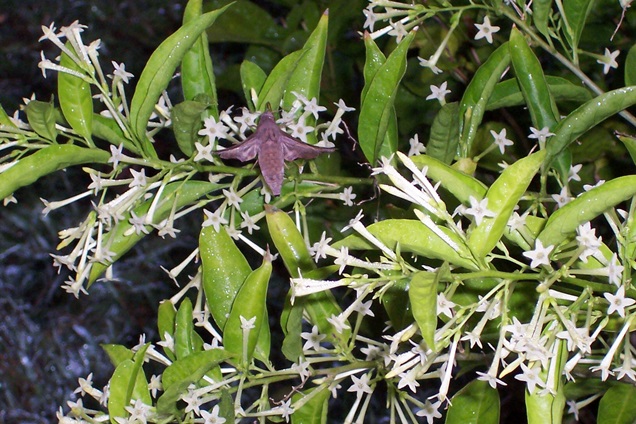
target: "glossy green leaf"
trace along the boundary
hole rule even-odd
[[[92,123],[92,132],[93,136],[107,141],[115,146],[123,145],[126,149],[136,154],[141,154],[141,150],[137,146],[134,141],[127,137],[114,119],[103,116],[99,114],[93,114]]]
[[[284,262],[285,266],[292,277],[296,278],[300,277],[303,273],[316,269],[316,265],[309,251],[302,235],[289,215],[284,211],[273,208],[266,208],[266,220],[269,233],[276,248]]]
[[[581,194],[575,199],[555,211],[549,218],[544,228],[538,236],[544,246],[557,245],[568,237],[574,235],[577,227],[595,218],[608,209],[613,207],[620,203],[629,199],[636,195],[636,176],[623,176],[609,181],[600,186]]]
[[[174,106],[171,111],[172,125],[173,131],[179,147],[182,152],[189,158],[195,150],[195,143],[198,139],[198,132],[202,127],[202,113],[207,109],[209,105],[198,101],[187,100]]]
[[[159,335],[162,341],[167,340],[166,334],[174,340],[175,324],[177,311],[176,311],[174,306],[170,300],[165,300],[160,303],[158,310],[158,318],[157,322]],[[165,347],[163,349],[172,361],[176,358],[173,351]]]
[[[358,135],[360,146],[367,159],[372,165],[376,164],[380,157],[389,157],[397,150],[397,145],[385,143],[385,137],[394,112],[393,106],[398,86],[406,70],[406,56],[411,42],[415,35],[415,31],[406,36],[378,69],[371,81],[365,81],[365,86],[368,85],[360,110],[358,130]]]
[[[194,100],[195,96],[202,94],[208,95],[210,101],[210,114],[218,120],[218,104],[215,80],[212,61],[210,56],[208,40],[205,30],[185,54],[181,62],[181,82],[184,99],[189,100]],[[189,0],[184,11],[183,23],[184,25],[202,15],[202,0]]]
[[[117,424],[116,417],[128,417],[129,413],[125,409],[130,403],[131,399],[139,399],[149,406],[152,402],[148,389],[146,379],[142,369],[145,353],[150,345],[146,344],[135,354],[134,359],[127,359],[121,362],[116,368],[110,380],[109,385],[108,411],[111,423]]]
[[[419,327],[422,337],[429,348],[436,352],[434,338],[437,322],[437,288],[438,280],[437,276],[441,274],[443,266],[438,273],[433,273],[425,271],[420,271],[414,274],[411,279],[408,290],[413,316]]]
[[[327,385],[302,392],[298,392],[293,395],[292,400],[294,405],[294,412],[291,416],[291,420],[292,424],[326,424],[328,413],[328,402],[331,396],[331,392],[327,389]]]
[[[565,34],[573,50],[577,50],[581,35],[585,26],[586,21],[594,3],[594,0],[563,0],[563,10],[567,23]]]
[[[287,110],[291,109],[292,105],[297,100],[295,93],[301,94],[310,100],[313,98],[319,99],[320,95],[320,84],[325,55],[328,31],[328,27],[329,17],[326,11],[322,16],[317,26],[311,34],[304,45],[302,50],[305,52],[298,62],[293,72],[290,76],[283,100],[283,108]],[[308,121],[308,125],[313,125],[313,121]]]
[[[370,83],[376,75],[377,72],[386,61],[386,57],[374,41],[370,36],[364,36],[365,50],[365,63],[363,71],[365,84],[362,90],[361,97],[361,104],[365,102],[366,96],[371,85]],[[387,129],[382,142],[382,146],[391,146],[389,150],[393,150],[397,149],[398,141],[397,119],[395,107],[392,107],[389,114]]]
[[[258,100],[257,111],[264,111],[269,103],[274,108],[280,104],[286,90],[289,79],[296,68],[297,64],[306,51],[301,50],[289,54],[282,58],[269,75],[263,84],[258,96]]]
[[[64,169],[71,166],[88,163],[92,164],[103,163],[107,163],[111,155],[107,152],[99,149],[94,149],[84,148],[69,144],[62,145],[53,145],[43,148],[28,156],[21,159],[14,165],[4,171],[0,175],[0,199],[3,199],[15,192],[19,188],[31,185],[40,178],[55,171]]]
[[[625,87],[605,93],[587,102],[565,117],[553,131],[556,134],[550,138],[546,144],[546,148],[548,152],[546,159],[546,165],[550,163],[560,152],[564,150],[579,137],[598,124],[609,117],[635,104],[636,104],[636,87]]]
[[[231,354],[222,349],[211,349],[204,351],[196,352],[184,358],[175,361],[165,369],[162,375],[162,385],[165,391],[169,389],[176,384],[181,384],[185,382],[191,382],[191,376],[198,374],[199,369],[206,369],[205,374],[209,373],[213,368],[209,368],[211,364],[217,365],[226,360],[231,358]]]
[[[291,289],[287,295],[284,303],[284,307],[280,321],[284,336],[281,351],[288,360],[296,364],[303,353],[302,348],[303,344],[301,336],[302,330],[302,323],[304,307],[304,298],[295,299],[294,305],[291,304]]]
[[[52,103],[35,100],[31,100],[24,108],[27,118],[27,120],[32,129],[41,137],[50,141],[55,142],[57,135],[57,131],[55,127],[55,109]]]
[[[636,387],[630,384],[618,383],[609,389],[603,396],[600,401],[597,419],[597,424],[626,424],[636,422]]]
[[[636,137],[625,134],[616,133],[617,138],[621,141],[627,150],[633,162],[636,164]]]
[[[13,123],[3,107],[0,104],[0,126],[4,126],[8,127],[12,129],[16,128],[16,125]]]
[[[146,64],[137,84],[130,106],[130,122],[134,132],[144,147],[145,153],[155,156],[154,150],[146,136],[148,121],[161,94],[167,87],[182,59],[206,28],[213,24],[217,17],[224,12],[225,8],[206,13],[198,17],[194,18],[166,39],[160,45],[153,53]]]
[[[452,102],[444,105],[439,111],[435,118],[431,127],[429,140],[426,147],[426,151],[427,155],[446,164],[450,164],[457,154],[457,147],[459,143],[459,106],[457,102]]]
[[[241,358],[241,363],[245,365],[250,362],[254,354],[258,342],[264,339],[258,335],[262,332],[269,331],[266,306],[267,290],[272,270],[271,260],[264,258],[262,264],[248,276],[239,290],[231,310],[224,329],[223,340],[225,349]],[[253,320],[253,327],[248,331],[243,331],[243,320]],[[268,350],[270,346],[262,346],[262,350]],[[246,333],[248,340],[243,340]],[[268,356],[270,352],[263,352]]]
[[[267,78],[266,74],[257,64],[246,60],[241,63],[240,70],[241,81],[244,95],[250,110],[256,110],[256,104],[253,103],[253,96],[252,92],[257,95],[261,92],[263,86]]]
[[[455,196],[459,201],[465,204],[470,204],[470,197],[480,200],[486,195],[487,187],[480,181],[428,155],[418,155],[409,158],[420,168],[427,167],[427,177],[440,184],[445,189]]]
[[[378,71],[386,61],[386,57],[370,35],[364,35],[365,53],[365,62],[363,70],[363,74],[365,83],[362,89],[361,96],[361,103],[365,103],[364,102],[372,81],[376,75]]]
[[[470,269],[478,269],[467,247],[460,238],[445,227],[439,227],[441,232],[459,248],[457,249],[450,245],[421,222],[417,220],[397,219],[391,219],[378,222],[367,227],[371,233],[391,249],[395,249],[398,243],[402,252],[414,253],[427,258],[437,259],[450,262],[451,264]],[[378,248],[355,233],[338,242],[333,244],[333,248],[347,247],[354,250],[374,250]]]
[[[525,220],[525,225],[521,231],[518,230],[512,231],[510,227],[506,227],[504,234],[506,238],[521,248],[525,251],[534,250],[535,241],[538,235],[544,227],[547,220],[536,216],[528,215]]]
[[[63,115],[66,120],[75,132],[87,140],[91,140],[92,123],[93,113],[93,102],[90,83],[75,75],[72,75],[66,72],[58,72],[58,98]],[[84,75],[84,70],[69,56],[62,51],[60,58],[60,66],[70,69]],[[66,46],[71,50],[71,45],[67,41]]]
[[[199,239],[199,246],[202,264],[202,283],[208,307],[217,325],[223,330],[233,303],[241,286],[252,271],[250,266],[245,257],[238,248],[233,240],[222,227],[218,233],[212,225],[202,228]]]
[[[509,47],[510,55],[517,80],[524,98],[528,107],[533,125],[537,129],[541,129],[547,127],[552,130],[555,126],[559,115],[556,105],[548,87],[541,64],[519,30],[513,28],[510,36]]]
[[[485,198],[488,199],[487,209],[494,213],[496,217],[484,217],[481,222],[469,232],[468,244],[472,252],[479,258],[483,258],[490,253],[502,236],[517,203],[525,193],[530,183],[541,167],[546,156],[545,150],[541,150],[516,162],[505,169],[489,189]]]
[[[592,94],[587,88],[575,84],[564,78],[546,75],[545,77],[548,88],[556,103],[564,102],[584,103],[592,98]],[[513,78],[501,82],[496,85],[490,98],[486,106],[486,110],[494,110],[506,107],[523,106],[525,103],[517,78]]]
[[[193,307],[190,299],[186,297],[182,301],[177,311],[175,320],[174,339],[174,348],[176,356],[178,360],[185,358],[194,352],[193,334],[194,330],[193,317]]]
[[[315,263],[300,232],[291,218],[283,211],[269,208],[266,214],[268,229],[274,245],[278,251],[288,271],[293,278],[298,278],[306,272],[310,272],[316,269]],[[331,292],[320,292],[305,297],[301,302],[310,318],[310,322],[318,326],[320,333],[333,337],[335,332],[332,324],[326,320],[333,315],[339,315],[342,311]],[[338,337],[342,340],[348,340],[350,333],[348,330]],[[281,318],[283,329],[288,327],[285,315]],[[292,337],[296,332],[292,331],[287,333],[287,337]]]
[[[393,282],[389,288],[382,294],[380,300],[387,314],[393,328],[397,330],[401,330],[413,323],[414,318],[413,317],[412,307],[409,300],[408,285],[408,280],[398,277],[402,277],[401,273],[397,277],[396,275],[397,281]]]
[[[183,376],[179,375],[179,381],[174,383],[167,389],[164,392],[157,401],[156,407],[157,413],[169,415],[170,414],[178,414],[179,410],[177,403],[183,394],[187,392],[189,386],[198,382],[212,369],[218,366],[218,362],[214,360],[203,364],[188,376]]]
[[[278,25],[266,10],[258,6],[258,3],[246,0],[237,0],[229,10],[221,16],[218,22],[207,31],[208,37],[210,43],[228,42],[234,42],[248,44],[256,44],[267,45],[273,48],[279,48],[281,33],[285,30]],[[208,7],[215,8],[219,8],[230,3],[228,0],[215,0],[210,2]]]
[[[183,182],[176,182],[166,185],[157,204],[152,222],[156,224],[167,218],[171,212],[174,204],[177,212],[184,207],[193,203],[213,190],[218,189],[218,185],[204,181],[197,181],[191,180]],[[146,234],[142,232],[137,233],[130,222],[131,214],[124,214],[124,219],[119,221],[109,232],[103,235],[104,242],[108,244],[109,251],[113,252],[112,261],[105,263],[99,262],[93,263],[89,278],[89,285],[102,275],[105,270],[138,243]],[[136,216],[144,216],[148,211],[154,199],[150,199],[133,209]],[[147,226],[147,230],[151,231],[151,226]]]
[[[490,55],[488,59],[478,69],[465,91],[459,104],[459,131],[461,136],[460,147],[460,157],[471,157],[472,147],[478,128],[482,121],[486,106],[495,86],[498,82],[509,65],[510,61],[510,56],[508,43],[504,43]]]
[[[548,27],[549,20],[552,8],[552,4],[553,0],[534,0],[532,4],[532,16],[534,25],[545,38],[548,39],[550,38],[550,33]]]
[[[531,394],[526,390],[525,399],[527,414],[527,420],[528,424],[561,424],[563,419],[564,409],[566,401],[562,387],[555,396],[552,393],[540,394],[540,390],[535,389],[535,393]]]
[[[627,54],[625,62],[625,73],[624,78],[626,86],[631,86],[636,85],[636,44],[630,48]]]
[[[231,423],[235,421],[235,412],[234,403],[229,391],[225,389],[221,389],[221,398],[219,404],[220,408],[219,409],[219,416],[225,418],[226,422]]]
[[[108,356],[111,362],[116,367],[124,361],[127,360],[132,360],[134,353],[129,349],[122,345],[116,344],[103,344],[99,346],[101,346],[104,350]]]
[[[108,412],[111,418],[110,421],[113,424],[117,424],[115,418],[120,417],[124,418],[128,416],[128,412],[124,408],[129,405],[130,398],[132,394],[132,387],[136,379],[136,375],[132,374],[135,368],[133,360],[129,359],[122,362],[117,366],[110,380],[109,385]]]
[[[473,380],[454,395],[450,401],[450,405],[447,411],[446,424],[498,424],[500,415],[500,401],[498,391],[489,386],[488,382],[480,380]]]

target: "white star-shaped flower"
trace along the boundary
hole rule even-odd
[[[493,34],[499,31],[501,27],[491,25],[490,21],[488,16],[485,16],[482,24],[475,24],[478,30],[479,30],[475,36],[475,41],[480,39],[485,38],[490,45],[493,41]]]

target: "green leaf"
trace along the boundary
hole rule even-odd
[[[522,93],[528,107],[533,125],[537,129],[541,129],[547,127],[552,130],[557,123],[557,119],[559,115],[555,102],[549,90],[541,64],[519,30],[513,28],[511,32],[509,44],[509,50],[516,78],[521,88]]]
[[[55,127],[55,109],[52,102],[44,102],[35,100],[31,100],[24,108],[28,122],[31,127],[38,135],[47,140],[55,142],[57,135],[57,131]]]
[[[434,351],[436,351],[434,339],[435,332],[437,325],[437,286],[439,281],[439,277],[444,271],[448,272],[448,265],[445,263],[436,274],[425,271],[421,271],[414,274],[409,285],[408,293],[414,318],[418,325],[422,336],[428,347]]]
[[[257,347],[257,343],[261,344],[261,352],[269,356],[269,346],[263,346],[264,342],[269,341],[260,336],[261,332],[269,332],[269,326],[266,307],[267,291],[272,269],[272,264],[268,258],[264,258],[260,267],[252,272],[246,279],[239,291],[234,302],[225,326],[223,337],[224,346],[228,352],[235,354],[240,358],[243,365],[249,364]],[[253,327],[248,331],[243,330],[243,320],[253,320]],[[247,340],[244,340],[244,335],[247,335]]]
[[[286,89],[288,81],[295,69],[298,62],[302,57],[305,52],[301,50],[289,54],[281,59],[271,72],[264,83],[258,96],[258,100],[257,111],[265,111],[267,103],[275,107],[280,104]]]
[[[196,101],[187,100],[174,106],[171,113],[173,131],[179,147],[182,152],[189,158],[195,151],[195,143],[198,139],[198,132],[202,126],[202,113],[208,108],[209,104]]]
[[[408,280],[402,279],[398,279],[384,292],[380,299],[393,328],[400,330],[413,323],[413,317],[412,306],[409,300],[409,295],[407,285]]]
[[[261,92],[261,90],[267,78],[266,73],[256,64],[250,61],[244,60],[240,67],[240,72],[243,91],[250,110],[256,110],[256,104],[253,103],[253,97],[252,92],[256,95]]]
[[[457,102],[453,102],[446,104],[440,109],[433,122],[430,132],[430,137],[428,142],[426,151],[427,155],[446,164],[450,164],[457,154],[457,147],[459,143],[459,106]]]
[[[145,353],[150,345],[146,344],[136,352],[133,359],[127,359],[121,362],[116,368],[110,380],[109,385],[108,411],[111,423],[116,424],[115,417],[128,417],[128,413],[124,408],[130,405],[131,399],[139,399],[149,406],[152,402],[148,389],[147,381],[142,369]]]
[[[145,153],[155,157],[156,153],[146,136],[148,121],[161,94],[167,87],[182,59],[206,28],[213,24],[218,16],[225,11],[229,5],[221,9],[204,14],[190,21],[161,43],[148,60],[140,77],[131,102],[130,111],[130,121],[134,132],[144,147]]]
[[[127,360],[132,360],[134,353],[129,349],[122,345],[116,344],[101,344],[100,346],[102,347],[115,367],[116,367],[124,361]]]
[[[575,234],[577,227],[595,218],[608,209],[613,207],[620,203],[629,199],[636,195],[636,176],[623,176],[611,180],[580,195],[575,199],[558,209],[550,216],[538,237],[544,246],[557,245],[567,238]]]
[[[169,389],[175,384],[179,385],[185,382],[191,382],[191,376],[200,374],[198,370],[205,369],[205,375],[214,368],[209,365],[217,365],[233,356],[230,353],[222,349],[211,349],[204,351],[196,352],[184,358],[175,361],[165,369],[162,375],[162,384],[165,391]],[[219,371],[218,376],[221,376]]]
[[[636,137],[631,136],[626,134],[615,133],[618,139],[623,143],[631,157],[632,161],[636,164]]]
[[[2,172],[0,180],[0,200],[5,198],[13,193],[18,189],[22,187],[29,186],[40,178],[55,171],[60,170],[76,165],[88,163],[92,164],[103,163],[107,163],[111,155],[107,152],[96,148],[84,148],[69,144],[59,145],[55,144],[41,149],[30,155],[17,161],[17,163]]]
[[[114,119],[103,116],[99,114],[93,114],[92,123],[92,132],[93,136],[107,141],[115,146],[123,145],[126,149],[136,154],[140,155],[141,151],[131,139],[127,137]]]
[[[553,131],[556,134],[550,138],[546,144],[546,149],[548,153],[546,160],[546,167],[561,152],[566,149],[569,145],[590,129],[609,117],[631,106],[636,103],[636,87],[625,87],[608,92],[598,96],[582,105],[563,119]]]
[[[239,0],[234,2],[234,6],[221,16],[216,25],[208,29],[207,34],[210,43],[229,42],[235,42],[245,44],[257,44],[270,46],[272,48],[280,48],[280,39],[285,30],[276,23],[266,10],[260,7],[256,3],[246,0]],[[227,0],[214,0],[209,3],[208,8],[219,8],[225,6],[231,2]]]
[[[238,248],[233,240],[222,227],[218,233],[213,226],[202,227],[199,239],[199,246],[202,264],[202,283],[208,307],[217,325],[222,329],[224,328],[233,303],[241,286],[252,270],[247,260]]]
[[[157,322],[159,335],[162,341],[167,340],[166,334],[174,340],[176,313],[174,306],[170,300],[165,300],[160,303],[158,310],[158,320]],[[164,351],[171,360],[175,360],[174,352],[164,346]]]
[[[203,196],[212,191],[218,189],[218,185],[204,181],[189,180],[171,183],[165,187],[157,204],[152,222],[156,224],[167,218],[175,206],[177,212],[186,206],[198,200]],[[100,262],[94,262],[88,279],[90,285],[111,265],[138,243],[146,234],[142,232],[137,233],[130,222],[131,214],[124,214],[124,219],[120,220],[110,231],[103,236],[104,243],[108,243],[108,250],[114,253],[112,260],[106,263]],[[154,199],[151,198],[133,209],[136,216],[144,216],[148,211]],[[106,161],[110,155],[104,152],[107,156]],[[151,229],[150,224],[147,229]]]
[[[578,44],[588,16],[594,3],[594,0],[563,0],[563,10],[567,23],[565,34],[568,41],[573,50],[578,49]]]
[[[500,401],[498,391],[489,386],[488,382],[480,380],[473,380],[452,397],[448,410],[446,420],[446,424],[486,424],[490,423],[495,424],[499,423],[500,411]]]
[[[444,227],[438,228],[457,248],[450,245],[421,222],[417,220],[397,219],[391,219],[378,222],[367,227],[368,230],[390,249],[395,249],[398,243],[402,252],[408,252],[417,254],[427,258],[437,259],[469,269],[478,269],[466,245],[456,234]],[[333,244],[334,248],[346,247],[350,249],[373,250],[378,248],[360,236],[355,234]]]
[[[461,202],[465,204],[470,204],[470,197],[480,200],[486,195],[487,187],[480,181],[428,155],[417,155],[409,158],[420,168],[427,167],[427,177],[437,182],[440,182],[441,186],[447,190],[452,194]]]
[[[481,65],[473,77],[465,91],[459,104],[459,131],[461,135],[460,148],[460,157],[466,158],[472,155],[472,147],[478,128],[482,121],[486,106],[494,88],[509,65],[510,61],[510,56],[508,43],[504,43],[490,55],[486,62]]]
[[[284,334],[283,344],[281,350],[286,358],[293,363],[297,363],[302,354],[302,340],[301,336],[302,330],[302,322],[305,299],[301,298],[296,299],[294,305],[291,305],[291,289],[285,299],[283,314],[281,314],[281,324]]]
[[[553,0],[534,0],[532,4],[532,12],[533,22],[535,26],[539,31],[546,39],[550,39],[550,33],[548,28],[548,24],[550,15],[552,8],[552,4]]]
[[[545,78],[550,92],[556,103],[564,102],[584,103],[592,98],[592,94],[587,88],[575,84],[564,78],[546,75]],[[514,78],[501,82],[496,85],[490,98],[486,106],[486,110],[494,110],[506,107],[523,106],[525,102],[517,80],[518,79]]]
[[[221,389],[221,398],[219,404],[220,408],[219,409],[219,416],[225,418],[226,422],[231,423],[235,421],[235,412],[233,400],[227,389]]]
[[[479,225],[475,226],[469,233],[468,240],[468,245],[475,256],[479,258],[483,258],[490,253],[502,236],[517,203],[525,193],[532,180],[541,167],[546,156],[545,150],[541,150],[516,162],[505,169],[489,189],[486,195],[487,202],[487,209],[496,214],[495,217],[484,217]]]
[[[283,101],[283,109],[290,110],[293,104],[297,99],[296,93],[303,96],[309,100],[315,98],[320,99],[320,87],[322,71],[324,63],[328,31],[328,25],[329,17],[326,11],[322,16],[318,24],[307,40],[302,49],[305,53],[303,54],[289,78]],[[311,115],[306,119],[306,124],[310,126],[314,126],[316,119]],[[317,139],[314,131],[308,135],[310,144],[315,144]]]
[[[561,386],[556,396],[550,393],[540,394],[540,390],[535,389],[535,393],[531,394],[526,390],[525,397],[528,424],[562,424],[564,409],[566,400]]]
[[[188,356],[194,352],[193,334],[194,330],[193,319],[193,308],[190,299],[186,297],[183,300],[176,314],[174,334],[174,348],[177,359],[182,359]]]
[[[0,106],[0,126],[5,126],[11,129],[15,129],[17,127],[16,126],[10,118],[2,106],[1,104]]]
[[[79,77],[65,72],[58,72],[58,98],[63,115],[66,120],[74,131],[86,140],[91,141],[93,111],[93,102],[90,83]],[[60,59],[60,66],[68,68],[81,74],[86,72],[69,56],[62,51]],[[68,41],[66,44],[67,48],[71,49],[71,45]]]
[[[323,424],[327,423],[328,403],[332,393],[328,390],[326,385],[306,391],[295,393],[292,397],[294,408],[294,412],[291,416],[292,420],[292,424]]]
[[[179,410],[177,404],[183,394],[187,391],[189,386],[198,382],[212,369],[218,366],[218,362],[212,360],[211,362],[207,362],[193,372],[188,376],[180,376],[179,382],[173,383],[171,385],[159,398],[156,405],[157,413],[169,415],[170,414],[178,414]]]
[[[628,86],[636,85],[636,44],[629,49],[625,62],[625,75],[624,77],[625,81],[625,85]]]
[[[211,114],[215,119],[218,119],[218,104],[215,80],[212,61],[210,55],[207,34],[203,31],[196,41],[185,54],[181,63],[181,80],[183,95],[186,100],[193,100],[198,95],[205,94],[210,98]],[[200,16],[202,11],[202,0],[189,0],[184,11],[183,23],[184,25]]]
[[[411,42],[415,35],[415,31],[406,36],[378,69],[371,81],[365,81],[365,85],[369,87],[364,89],[366,93],[361,105],[358,129],[358,135],[361,148],[370,164],[375,165],[380,157],[389,157],[397,150],[397,145],[392,143],[385,143],[385,137],[394,113],[393,107],[398,86],[406,70],[406,56]]]
[[[633,385],[629,384],[618,383],[607,391],[603,396],[600,402],[597,420],[597,424],[623,424],[634,423],[636,420],[636,389]]]

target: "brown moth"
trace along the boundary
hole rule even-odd
[[[280,195],[284,174],[284,162],[299,159],[314,159],[322,153],[332,152],[336,149],[317,147],[300,141],[281,130],[277,124],[273,113],[269,110],[261,114],[255,133],[239,144],[216,152],[222,159],[236,159],[243,162],[252,160],[256,157],[263,178],[273,195]]]

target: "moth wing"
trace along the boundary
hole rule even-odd
[[[300,158],[305,159],[313,159],[320,155],[320,154],[332,152],[336,149],[332,148],[328,148],[318,147],[302,142],[287,134],[281,131],[279,142],[281,143],[285,161],[292,161]]]
[[[284,159],[282,150],[279,144],[271,143],[265,143],[259,152],[258,157],[259,168],[260,168],[263,179],[271,191],[273,195],[280,195],[284,176]]]
[[[254,134],[241,143],[225,149],[216,152],[222,159],[236,159],[243,162],[249,161],[255,158],[259,152],[262,141],[256,134]]]

